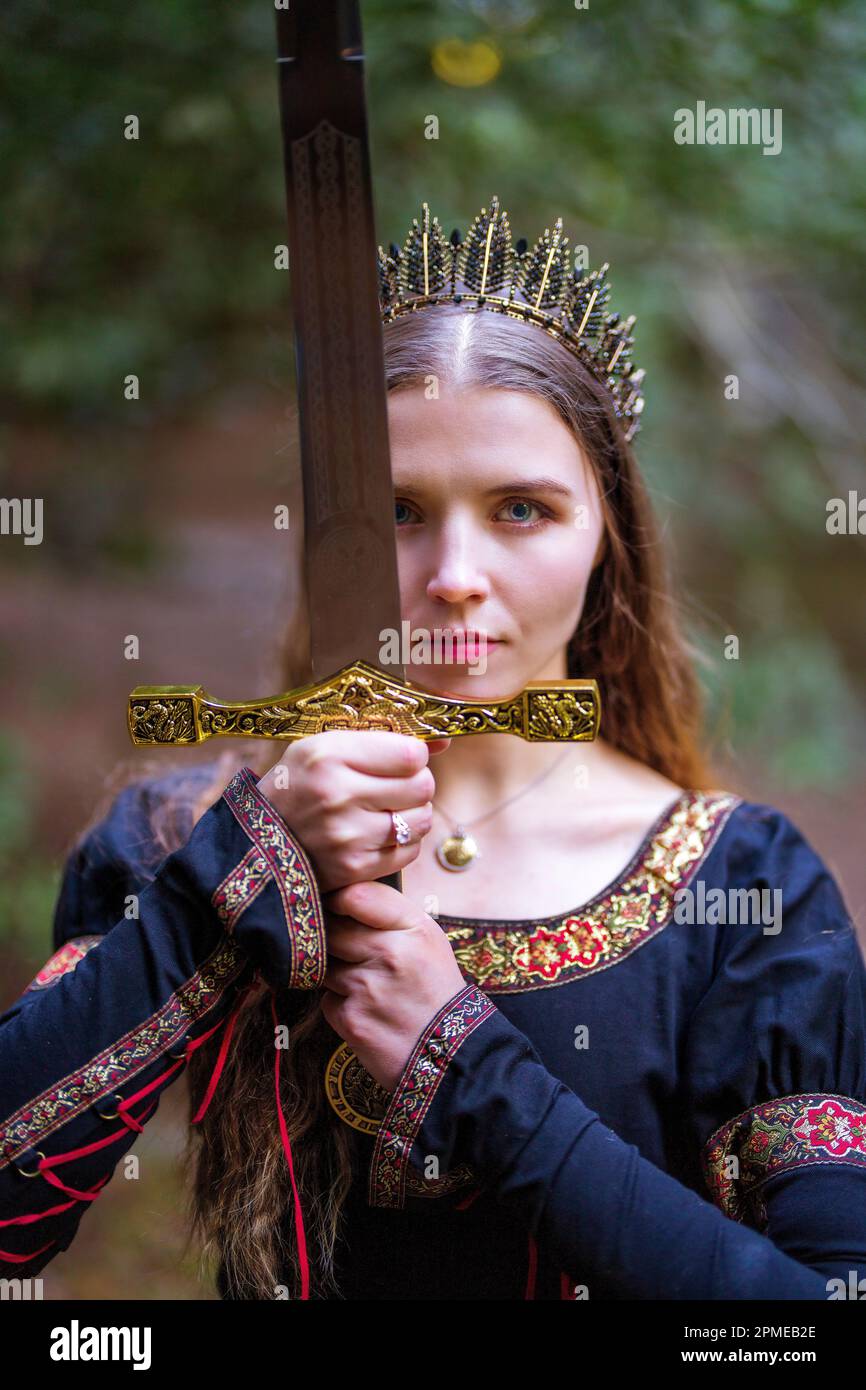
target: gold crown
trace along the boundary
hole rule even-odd
[[[605,314],[611,290],[607,281],[608,264],[589,274],[571,267],[567,236],[562,233],[562,219],[557,217],[552,234],[548,227],[530,252],[523,238],[513,247],[508,217],[495,195],[474,221],[464,241],[456,228],[447,241],[438,221],[423,202],[421,222],[416,217],[402,248],[391,242],[388,254],[378,247],[379,294],[382,322],[387,323],[399,316],[445,302],[465,303],[471,309],[490,309],[537,325],[553,336],[585,364],[608,391],[628,442],[637,434],[644,403],[641,387],[645,373],[631,362],[633,315],[622,322],[618,314]]]

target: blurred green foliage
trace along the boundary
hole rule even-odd
[[[866,485],[864,473],[864,163],[866,159],[866,32],[860,0],[597,0],[581,11],[567,0],[362,0],[378,239],[401,241],[426,198],[448,233],[499,194],[515,235],[532,241],[561,214],[572,244],[587,243],[592,264],[612,262],[613,309],[638,315],[636,360],[647,369],[647,410],[638,448],[671,551],[721,753],[759,783],[832,790],[862,778],[866,765],[864,538],[826,535],[826,499]],[[132,5],[5,0],[0,241],[0,493],[25,488],[15,446],[26,434],[49,521],[38,559],[65,574],[157,573],[167,544],[136,502],[160,483],[160,459],[140,470],[154,428],[195,418],[246,386],[292,395],[289,281],[274,271],[274,247],[286,239],[271,0],[172,0]],[[180,1192],[173,1149],[183,1130],[180,1088],[174,1088],[139,1145],[151,1183],[110,1183],[68,1256],[48,1268],[49,1287],[76,1297],[204,1297],[189,1264],[181,1267]],[[0,938],[7,981],[22,982],[44,962],[60,871],[32,848],[39,806],[28,754],[9,706],[0,735]],[[675,146],[675,110],[697,104],[783,109],[783,152],[768,158],[757,147]],[[66,704],[83,701],[58,652],[27,694],[30,709],[59,720]],[[138,373],[143,393],[133,412],[123,398],[123,376]],[[14,639],[0,637],[0,678],[14,662]],[[740,399],[725,400],[724,378],[739,375]],[[140,139],[123,139],[124,118],[139,117]],[[728,635],[740,638],[739,660],[723,659]],[[429,116],[438,118],[438,139],[424,138]],[[22,546],[3,563],[24,563]]]
[[[648,406],[638,448],[673,546],[692,632],[711,664],[704,673],[714,709],[745,761],[757,754],[789,781],[830,785],[864,771],[863,636],[866,623],[862,538],[826,536],[826,499],[866,483],[863,467],[864,191],[866,147],[866,28],[858,0],[591,1],[587,10],[550,0],[363,0],[368,100],[379,240],[402,240],[425,198],[448,232],[499,193],[516,236],[533,239],[560,213],[573,243],[587,243],[592,264],[611,260],[615,309],[638,314],[638,361],[647,368]],[[292,389],[289,285],[273,269],[273,249],[285,236],[271,0],[165,0],[157,6],[50,6],[46,0],[6,0],[7,118],[0,134],[4,187],[0,379],[7,421],[52,420],[92,443],[81,478],[113,461],[117,437],[199,409],[241,381]],[[697,104],[783,110],[783,152],[766,157],[757,146],[676,146],[674,111]],[[121,392],[125,372],[136,371],[145,385],[133,426]],[[742,639],[739,663],[720,658],[728,632]],[[144,566],[159,553],[140,535],[131,556]],[[122,138],[128,114],[140,118],[140,139]],[[724,380],[739,375],[740,399],[725,400]],[[438,140],[424,138],[429,116],[439,119]]]
[[[46,944],[59,884],[59,869],[47,866],[43,856],[33,845],[32,829],[36,805],[36,788],[26,769],[24,754],[11,731],[0,726],[0,929],[5,959],[11,953],[34,972],[46,959]]]

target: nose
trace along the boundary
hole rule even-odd
[[[480,556],[482,551],[481,538],[473,532],[471,526],[463,525],[450,528],[441,532],[433,563],[433,571],[427,585],[427,597],[454,605],[472,599],[484,600],[490,595],[490,583],[480,563]]]

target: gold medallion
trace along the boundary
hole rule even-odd
[[[325,1070],[325,1085],[327,1097],[332,1107],[344,1122],[364,1134],[377,1134],[393,1094],[383,1087],[366,1071],[349,1045],[343,1041],[331,1056]]]
[[[479,855],[478,845],[472,836],[458,831],[453,835],[446,838],[436,849],[436,855],[439,862],[445,868],[452,871],[462,871],[468,868],[473,860]]]
[[[393,1094],[384,1088],[366,1071],[349,1045],[344,1042],[332,1054],[325,1071],[326,1093],[331,1106],[345,1123],[364,1134],[377,1135]],[[445,1196],[456,1190],[477,1184],[477,1180],[471,1168],[464,1164],[441,1176],[427,1178],[410,1163],[407,1169],[405,1180],[407,1193],[417,1197],[433,1198]]]

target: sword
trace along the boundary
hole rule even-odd
[[[295,0],[290,9],[276,9],[279,95],[287,200],[291,285],[297,369],[304,510],[304,569],[311,638],[311,681],[298,689],[251,701],[219,701],[200,686],[137,686],[128,697],[128,730],[134,746],[189,745],[215,736],[293,740],[333,728],[383,728],[427,739],[504,732],[534,741],[592,741],[599,731],[600,695],[594,679],[535,682],[503,699],[464,700],[429,692],[405,678],[404,664],[383,653],[383,629],[402,632],[388,431],[387,400],[376,266],[377,256],[365,102],[363,48],[358,0]]]

